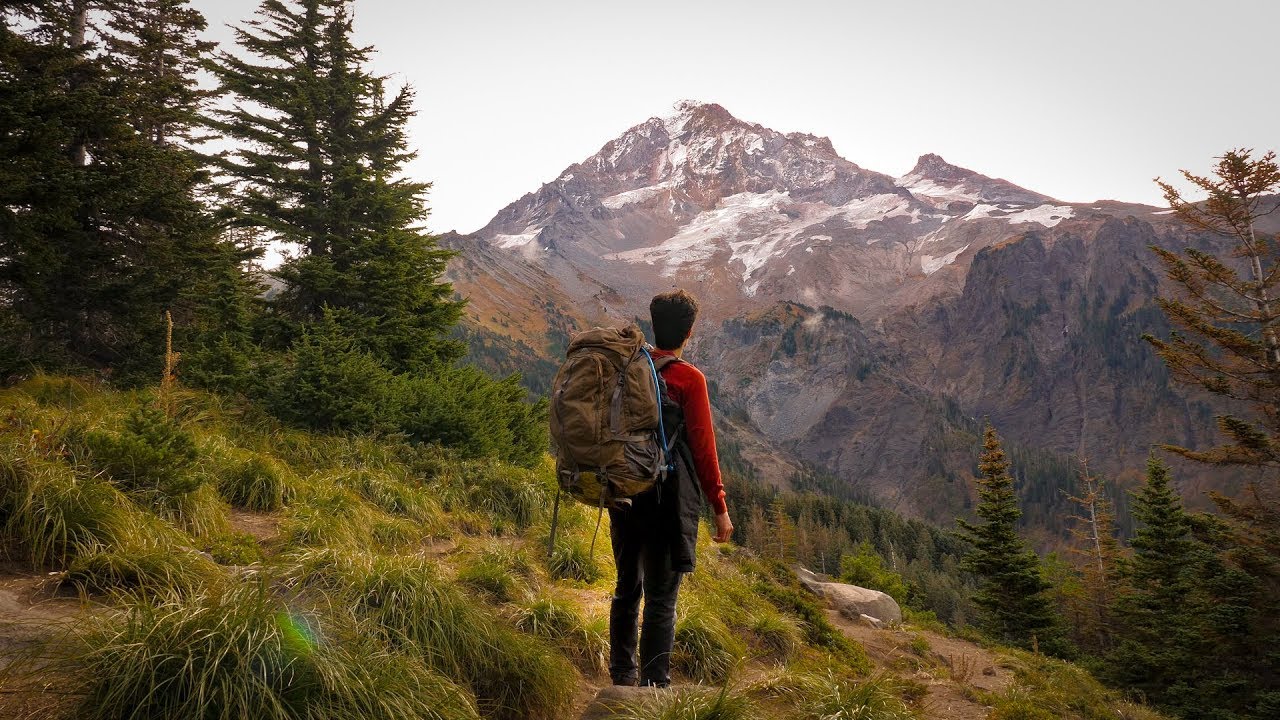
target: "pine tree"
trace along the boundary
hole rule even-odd
[[[1218,158],[1211,178],[1183,171],[1183,177],[1208,197],[1200,203],[1186,199],[1172,185],[1157,180],[1174,212],[1188,227],[1229,241],[1229,257],[1221,258],[1208,251],[1189,248],[1180,253],[1155,248],[1177,293],[1158,302],[1177,330],[1166,340],[1145,336],[1170,368],[1174,378],[1219,396],[1244,413],[1219,415],[1216,422],[1226,442],[1207,451],[1166,444],[1165,449],[1202,464],[1259,468],[1260,473],[1239,498],[1210,493],[1227,522],[1225,531],[1212,533],[1216,560],[1235,581],[1209,584],[1226,594],[1219,600],[1242,612],[1222,621],[1248,628],[1237,634],[1251,643],[1243,651],[1257,659],[1248,668],[1249,679],[1231,690],[1231,697],[1255,704],[1254,716],[1261,718],[1280,705],[1280,693],[1272,690],[1280,681],[1280,571],[1280,436],[1280,265],[1280,246],[1275,235],[1261,231],[1260,220],[1275,211],[1274,193],[1280,189],[1280,168],[1272,151],[1254,160],[1250,150],[1236,149]],[[1220,642],[1206,651],[1226,667],[1242,650]],[[1244,607],[1241,587],[1257,587]]]
[[[302,328],[324,316],[326,309],[370,354],[394,372],[438,368],[461,356],[462,346],[444,335],[460,318],[461,304],[452,300],[452,287],[439,279],[450,256],[420,227],[427,214],[423,196],[430,185],[400,178],[403,165],[415,155],[407,147],[405,126],[413,114],[413,93],[407,86],[388,96],[384,79],[367,71],[369,49],[353,45],[350,0],[264,0],[256,18],[237,30],[239,45],[257,60],[222,53],[215,68],[224,89],[236,99],[235,108],[221,111],[213,126],[242,147],[219,158],[239,224],[262,227],[279,241],[296,244],[300,252],[275,272],[286,287],[271,304],[296,337]]]
[[[1188,684],[1195,662],[1194,649],[1198,632],[1195,626],[1194,571],[1195,545],[1191,533],[1191,523],[1171,482],[1167,466],[1153,456],[1148,462],[1145,485],[1134,498],[1133,514],[1139,525],[1133,542],[1134,554],[1127,572],[1127,589],[1114,606],[1124,631],[1117,649],[1108,656],[1108,673],[1112,679],[1128,687],[1139,689],[1157,703],[1167,701],[1168,693]]]
[[[1178,291],[1178,297],[1159,298],[1159,304],[1178,331],[1167,340],[1145,336],[1168,365],[1175,378],[1215,394],[1247,402],[1257,415],[1252,421],[1227,414],[1217,419],[1228,443],[1204,452],[1171,445],[1166,449],[1202,463],[1280,467],[1280,297],[1280,258],[1275,237],[1257,230],[1259,220],[1273,211],[1273,202],[1266,197],[1280,189],[1280,170],[1273,151],[1254,161],[1249,150],[1238,149],[1225,153],[1214,168],[1214,179],[1183,171],[1186,179],[1209,196],[1204,202],[1187,201],[1175,187],[1157,180],[1170,206],[1181,220],[1193,228],[1228,239],[1232,243],[1231,256],[1243,262],[1225,261],[1208,252],[1191,248],[1178,253],[1154,247]]]
[[[130,99],[149,91],[154,102],[163,104],[178,72],[194,73],[193,65],[174,69],[162,82],[153,75],[126,73],[126,47],[118,42],[106,53],[85,39],[93,18],[119,19],[137,9],[132,2],[91,3],[79,0],[38,4],[26,14],[27,29],[21,33],[14,30],[12,13],[0,17],[0,64],[6,81],[0,95],[0,116],[8,126],[0,136],[0,258],[0,289],[17,328],[7,339],[19,347],[15,354],[36,364],[109,368],[119,377],[152,381],[160,374],[164,311],[171,311],[182,325],[213,317],[206,278],[238,274],[242,257],[220,241],[217,228],[197,194],[205,176],[194,153],[138,131],[139,104]],[[187,26],[169,32],[188,33]],[[182,82],[195,83],[193,74]]]
[[[1004,643],[1026,648],[1036,646],[1057,651],[1058,631],[1046,592],[1049,588],[1041,574],[1038,557],[1017,534],[1016,526],[1020,513],[1007,459],[994,428],[987,424],[984,433],[984,451],[980,459],[980,503],[976,511],[984,523],[974,524],[959,518],[960,537],[971,546],[961,566],[978,578],[978,591],[974,599],[980,610],[979,626],[992,637]]]

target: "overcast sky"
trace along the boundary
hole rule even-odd
[[[376,47],[375,68],[417,88],[419,114],[410,126],[410,140],[421,156],[408,169],[415,178],[433,182],[431,230],[477,230],[502,208],[645,119],[668,114],[682,97],[721,104],[738,117],[784,132],[801,131],[830,137],[839,154],[864,167],[893,175],[906,174],[921,153],[936,152],[949,161],[1071,202],[1114,199],[1161,204],[1152,178],[1186,168],[1204,173],[1215,155],[1236,146],[1272,149],[1279,145],[1275,80],[1280,4],[1272,0],[1060,0],[929,0],[910,2],[847,0],[665,0],[618,2],[611,0],[356,0],[357,40]],[[258,0],[192,0],[210,19],[209,38],[230,43],[228,25],[252,16]]]

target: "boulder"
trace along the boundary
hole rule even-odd
[[[818,596],[824,598],[829,605],[851,620],[860,621],[862,616],[869,616],[889,626],[902,622],[902,613],[899,605],[892,597],[882,592],[844,583],[833,582],[802,567],[796,567],[795,572],[802,585],[808,590]]]

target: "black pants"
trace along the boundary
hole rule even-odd
[[[617,571],[617,583],[611,605],[610,622],[610,673],[614,684],[635,685],[638,678],[643,685],[666,686],[670,684],[670,656],[674,642],[676,604],[681,574],[673,570],[670,524],[660,517],[652,492],[634,499],[634,505],[626,510],[610,510],[613,552]],[[636,660],[638,616],[642,597],[644,601],[643,624],[639,630],[639,667]]]

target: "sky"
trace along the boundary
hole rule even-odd
[[[1274,85],[1280,3],[1273,0],[1070,0],[934,0],[642,1],[588,0],[355,0],[356,40],[374,47],[373,69],[416,88],[418,114],[409,126],[410,142],[419,154],[406,173],[431,184],[429,230],[477,231],[503,208],[646,118],[668,115],[681,98],[719,103],[735,116],[783,132],[799,131],[829,137],[841,156],[869,169],[900,177],[925,153],[1072,203],[1112,199],[1163,205],[1154,177],[1174,178],[1182,168],[1205,174],[1215,157],[1232,148],[1280,149],[1280,96]],[[258,0],[191,0],[209,19],[208,38],[229,45],[234,38],[229,26],[253,16]]]

